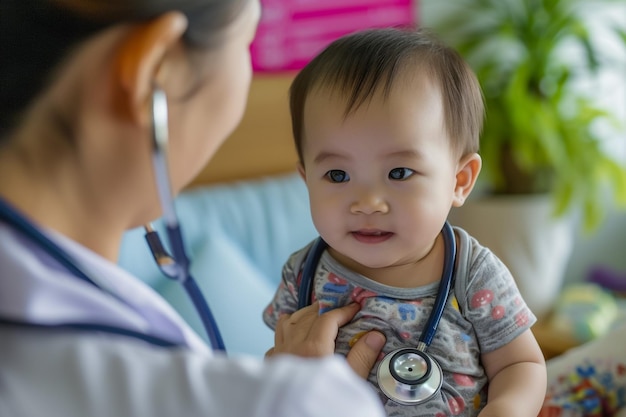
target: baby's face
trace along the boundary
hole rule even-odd
[[[341,258],[353,267],[377,268],[414,263],[426,255],[440,231],[452,205],[456,183],[457,159],[453,154],[444,124],[442,99],[438,88],[423,77],[407,83],[399,81],[386,100],[378,95],[344,119],[345,101],[324,91],[312,93],[307,100],[304,111],[303,173],[309,192],[313,221],[319,233]]]

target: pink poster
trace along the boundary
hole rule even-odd
[[[300,69],[314,56],[333,40],[342,35],[367,28],[414,25],[416,20],[415,0],[261,0],[263,12],[255,40],[251,47],[253,65],[256,72],[271,72]]]

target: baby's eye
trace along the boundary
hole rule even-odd
[[[411,169],[402,167],[403,168],[396,168],[392,169],[389,173],[389,178],[393,180],[405,180],[412,176],[412,175],[416,172]]]
[[[341,170],[329,170],[325,175],[330,181],[331,182],[335,183],[339,183],[349,181],[349,176],[345,171]]]

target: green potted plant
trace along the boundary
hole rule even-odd
[[[617,131],[623,131],[622,120],[575,87],[581,77],[589,77],[604,65],[610,65],[612,57],[604,56],[594,40],[582,7],[591,3],[595,6],[610,2],[574,0],[456,0],[448,12],[425,24],[435,30],[442,39],[459,51],[473,68],[483,88],[487,112],[484,128],[480,141],[483,169],[479,178],[479,191],[497,196],[509,196],[508,212],[502,215],[507,228],[491,231],[500,241],[509,229],[509,223],[518,215],[511,212],[512,208],[522,206],[522,198],[549,197],[549,217],[558,219],[577,209],[585,231],[593,231],[603,220],[608,204],[626,205],[626,163],[615,158],[605,149],[606,141],[598,129],[598,123],[608,123]],[[530,263],[519,254],[532,246],[539,255],[550,258],[560,251],[568,258],[573,237],[548,239],[544,221],[539,227],[539,235],[528,242],[519,242],[519,235],[529,233],[527,223],[509,231],[513,235],[504,243],[511,254],[507,256],[498,253],[515,273],[515,263]],[[626,30],[616,25],[608,30],[618,46],[626,50]],[[532,270],[538,281],[531,284],[545,287],[545,275],[557,275],[561,273],[554,269],[543,273]],[[483,219],[480,229],[493,228],[493,213],[481,208]],[[559,289],[558,280],[542,306],[536,309],[542,314]],[[537,212],[523,208],[536,220]],[[422,6],[427,8],[432,0],[422,0]],[[565,261],[558,267],[564,269]]]
[[[484,164],[482,178],[496,194],[550,193],[554,198],[556,215],[561,215],[579,204],[582,210],[585,228],[592,231],[602,220],[606,203],[606,186],[618,204],[626,205],[626,167],[603,150],[603,138],[594,129],[598,121],[603,120],[613,124],[619,123],[616,117],[572,86],[577,80],[598,70],[607,60],[594,45],[581,7],[592,2],[581,0],[460,0],[455,2],[455,13],[448,14],[435,24],[436,31],[466,58],[475,71],[484,91],[487,110],[487,116],[481,140],[481,152]],[[575,63],[564,58],[565,47],[577,48],[582,58]],[[626,29],[615,26],[612,31],[626,50]]]

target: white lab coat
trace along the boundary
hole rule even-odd
[[[354,374],[341,357],[334,356],[321,359],[306,359],[284,356],[265,361],[254,358],[230,358],[213,354],[174,311],[151,289],[113,264],[64,237],[48,232],[49,236],[75,259],[94,281],[103,287],[104,291],[79,280],[55,262],[40,247],[0,222],[0,319],[42,325],[81,322],[119,327],[169,340],[182,347],[163,348],[135,338],[115,334],[18,325],[0,324],[0,417],[59,416],[67,417],[180,416],[258,416],[287,417],[312,416],[327,417],[352,415],[378,417],[385,415],[372,388]]]

